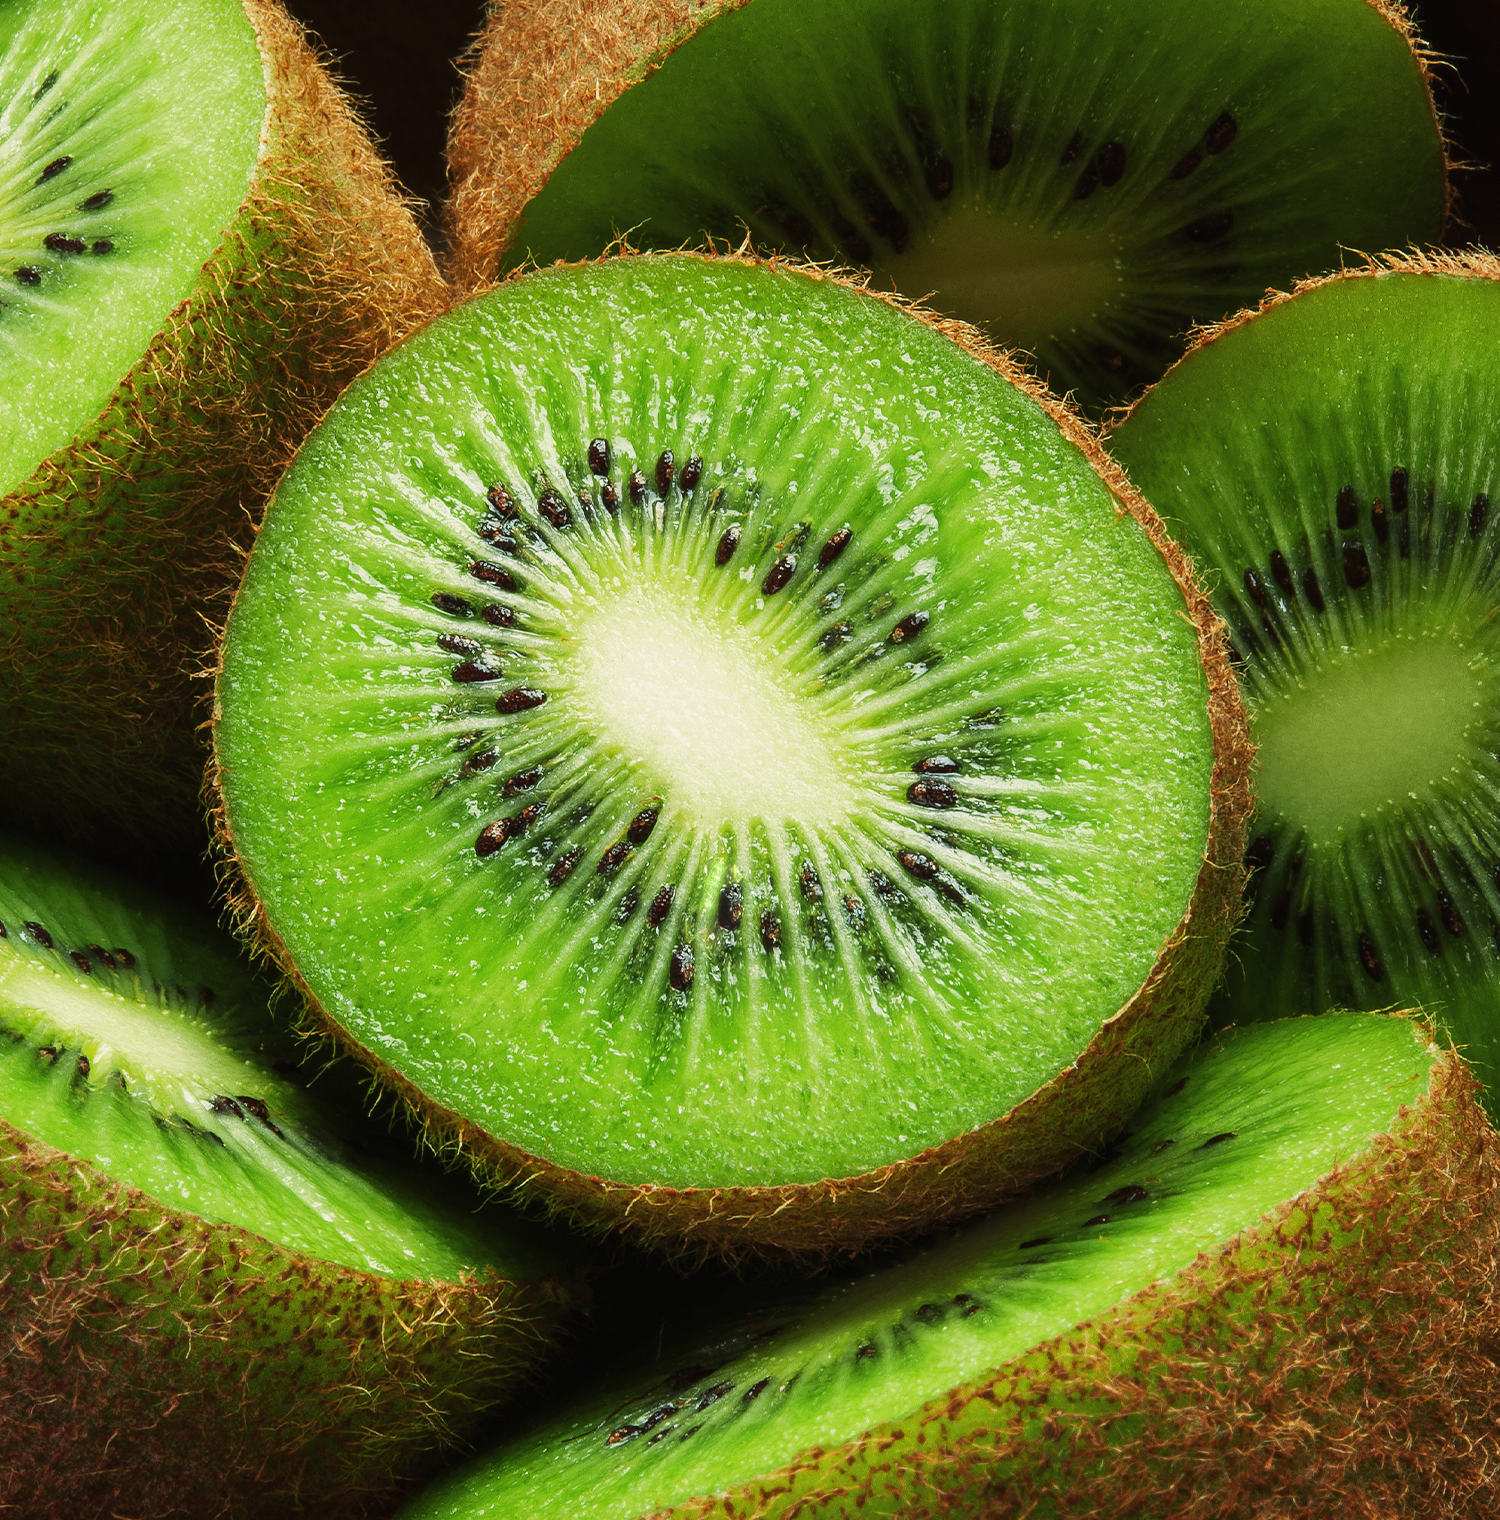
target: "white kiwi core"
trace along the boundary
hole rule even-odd
[[[690,586],[678,593],[658,585],[628,583],[602,595],[580,621],[574,694],[598,739],[670,788],[673,801],[706,826],[796,822],[809,827],[837,827],[853,808],[856,796],[846,765],[808,705],[783,684],[764,657],[764,646],[700,604]]]
[[[1260,707],[1254,715],[1253,734],[1260,746],[1258,787],[1264,809],[1306,826],[1314,838],[1332,840],[1340,831],[1384,806],[1422,798],[1431,786],[1464,763],[1471,730],[1484,718],[1483,682],[1464,643],[1450,636],[1390,644],[1342,656]]]

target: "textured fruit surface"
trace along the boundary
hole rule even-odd
[[[824,279],[732,261],[654,258],[556,270],[513,283],[435,324],[350,391],[282,483],[229,624],[219,685],[218,756],[229,833],[272,935],[329,1019],[428,1099],[524,1152],[585,1175],[679,1188],[811,1183],[897,1163],[998,1117],[1059,1074],[1143,985],[1191,904],[1210,837],[1210,689],[1181,590],[1159,551],[1038,402],[921,321]],[[1187,996],[1168,1041],[1186,1039],[1194,1014]]]
[[[454,275],[466,287],[522,262],[593,256],[624,233],[636,247],[696,246],[707,235],[871,267],[877,286],[924,298],[1032,355],[1052,386],[1099,405],[1123,398],[1180,354],[1183,330],[1259,299],[1265,288],[1338,264],[1342,247],[1377,249],[1437,238],[1445,203],[1443,146],[1423,70],[1396,11],[1361,0],[1226,0],[1065,0],[1042,7],[991,0],[874,0],[854,14],[837,0],[598,4],[581,23],[566,5],[539,0],[497,9],[454,128]]]
[[[1204,341],[1114,432],[1110,445],[1202,564],[1216,572],[1216,603],[1229,622],[1258,743],[1258,820],[1252,832],[1254,908],[1216,1004],[1216,1017],[1241,1021],[1338,1005],[1372,1008],[1418,1002],[1460,1043],[1487,1085],[1500,1076],[1500,665],[1500,516],[1489,503],[1500,496],[1500,384],[1492,361],[1500,343],[1500,267],[1487,257],[1413,261],[1394,271],[1367,269],[1311,287]]]
[[[1101,1166],[988,1218],[897,1265],[838,1284],[739,1295],[737,1304],[650,1338],[642,1356],[537,1428],[440,1483],[402,1512],[404,1520],[479,1520],[524,1514],[537,1520],[629,1520],[638,1516],[962,1515],[1077,1514],[1249,1515],[1252,1494],[1279,1513],[1335,1513],[1356,1478],[1374,1513],[1478,1513],[1482,1475],[1465,1467],[1492,1402],[1488,1356],[1471,1345],[1493,1318],[1494,1266],[1483,1257],[1495,1225],[1483,1215],[1495,1185],[1495,1141],[1473,1103],[1473,1082],[1406,1020],[1348,1013],[1232,1032],[1182,1061]],[[1410,1429],[1431,1443],[1414,1462],[1404,1447]],[[1433,1353],[1470,1344],[1450,1363]],[[1438,1286],[1465,1298],[1423,1298]],[[1467,1327],[1436,1324],[1452,1311]]]

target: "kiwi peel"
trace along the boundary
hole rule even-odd
[[[1491,253],[1387,255],[1272,297],[1259,309],[1205,330],[1190,353],[1114,427],[1111,447],[1215,581],[1214,601],[1229,622],[1259,746],[1258,819],[1252,830],[1252,908],[1213,1011],[1215,1021],[1242,1023],[1307,1006],[1417,1004],[1461,1047],[1493,1095],[1500,1072],[1500,1031],[1497,1027],[1500,829],[1494,806],[1496,523],[1489,504],[1500,488],[1493,419],[1500,402],[1490,371],[1500,331],[1500,264]]]
[[[1496,1400],[1489,1349],[1496,1313],[1497,1145],[1463,1063],[1408,1018],[1333,1014],[1229,1032],[1178,1062],[1103,1164],[1047,1188],[898,1262],[831,1285],[758,1286],[649,1338],[612,1376],[433,1487],[402,1511],[402,1520],[478,1520],[509,1514],[589,1520],[902,1516],[1175,1515],[1232,1520],[1251,1513],[1484,1515],[1489,1496],[1476,1446],[1489,1441]]]
[[[194,679],[209,642],[204,617],[221,618],[263,497],[317,415],[356,372],[444,302],[443,284],[413,219],[357,119],[276,0],[251,0],[200,21],[222,33],[245,30],[253,77],[264,78],[258,146],[254,135],[237,151],[246,159],[246,185],[220,235],[210,236],[190,267],[199,270],[162,306],[155,335],[97,400],[84,399],[84,411],[63,432],[70,438],[0,484],[0,719],[6,814],[21,825],[45,817],[98,854],[127,855],[195,847],[202,770],[200,683]],[[43,243],[13,273],[31,282],[43,304],[81,274],[129,257],[138,212],[124,181],[86,179],[93,156],[45,136],[35,197],[70,187]],[[37,112],[67,113],[77,92],[97,89],[86,47],[76,78],[66,62],[45,78],[45,47],[37,47]],[[18,311],[33,299],[27,283],[16,284]],[[169,210],[146,206],[174,237]],[[48,404],[60,407],[71,397],[60,383]],[[94,259],[87,247],[111,247],[110,260]],[[107,319],[85,305],[84,324]]]
[[[380,1133],[333,1071],[320,1072],[266,1010],[267,988],[211,923],[126,881],[15,840],[0,841],[0,1212],[6,1251],[0,1306],[0,1504],[61,1515],[283,1514],[294,1501],[333,1516],[363,1514],[405,1479],[434,1471],[441,1451],[469,1433],[539,1371],[581,1301],[581,1251],[495,1206]]]
[[[242,874],[241,923],[347,1046],[420,1114],[432,1138],[595,1229],[624,1229],[670,1253],[822,1257],[983,1207],[1104,1143],[1157,1071],[1191,1038],[1236,908],[1248,760],[1220,632],[1177,552],[1081,424],[970,332],[784,262],[674,255],[616,259],[533,274],[442,320],[349,393],[283,484],[227,628],[215,734],[220,835]],[[1197,821],[1174,842],[1173,885],[1127,952],[1131,970],[1077,1042],[1001,1104],[987,1075],[976,1119],[924,1116],[934,1138],[911,1146],[904,1112],[872,1100],[846,1135],[748,1034],[804,1029],[854,1029],[884,1030],[884,1007],[914,1015],[932,966],[971,944],[990,878],[950,842],[995,820],[967,822],[957,794],[1030,785],[984,781],[991,747],[1054,722],[1073,699],[1051,686],[1034,720],[1018,685],[1006,731],[982,682],[960,700],[985,712],[903,758],[886,782],[898,811],[947,838],[854,865],[802,843],[794,813],[783,848],[755,821],[739,837],[681,800],[697,785],[604,728],[551,741],[581,683],[572,650],[628,648],[657,612],[577,634],[578,617],[643,555],[670,586],[702,584],[702,631],[673,637],[678,650],[708,640],[724,614],[738,639],[764,617],[808,703],[832,701],[866,670],[880,709],[919,712],[919,682],[945,724],[958,712],[938,638],[966,639],[959,615],[916,606],[903,534],[925,535],[934,445],[893,444],[897,483],[880,516],[837,516],[871,491],[860,451],[874,443],[830,407],[818,443],[801,442],[811,337],[828,323],[827,344],[880,345],[881,364],[928,366],[958,428],[982,396],[1040,443],[1032,479],[1072,478],[1098,515],[1065,535],[1070,566],[1092,533],[1128,559],[1163,619],[1141,661],[1182,673],[1181,717],[1125,726],[1137,741],[1182,755]],[[569,1009],[564,940],[620,968],[584,984],[611,1036],[610,1063],[643,1042],[640,1075],[616,1092],[597,1053],[581,1089],[564,1075],[589,1035]],[[673,305],[702,314],[707,373],[670,382],[703,398],[703,412],[669,409],[643,430],[629,392],[675,373],[654,314]],[[327,935],[322,872],[293,842],[317,835],[327,841],[364,924]],[[407,445],[359,440],[399,395],[419,392],[460,447],[425,443],[431,420],[400,418]],[[291,592],[284,583],[349,556],[355,609],[330,617],[333,581]],[[968,535],[972,506],[947,505],[953,565],[993,551]],[[450,382],[448,368],[513,353],[530,400],[517,407],[507,367]],[[391,535],[352,501],[434,503]],[[729,417],[764,418],[773,443],[758,462]],[[923,913],[954,925],[950,946],[907,942]],[[955,963],[942,973],[983,999],[989,962]],[[370,681],[393,647],[414,651],[410,677]],[[435,825],[443,866],[408,882],[402,852],[430,856]],[[1057,586],[1034,537],[1020,581]],[[322,695],[288,698],[290,667],[318,675]],[[578,746],[598,746],[597,780],[563,762]],[[952,503],[1005,500],[1004,494],[954,481]],[[977,1056],[953,1069],[961,1104],[983,1064]],[[396,643],[343,638],[369,615]],[[1069,1000],[1060,963],[1047,973],[1060,1019]],[[317,522],[343,522],[325,551],[306,536]],[[753,1121],[721,1130],[728,1104],[749,1102]],[[741,1048],[691,1065],[708,1036]],[[1119,636],[1137,639],[1145,617],[1132,602]],[[883,377],[869,416],[900,405]],[[636,1126],[663,1159],[630,1156]],[[631,682],[658,657],[622,654]],[[396,456],[413,460],[411,481],[386,473]],[[533,405],[549,409],[539,431],[520,428]],[[981,665],[999,646],[974,633]],[[1110,847],[1134,828],[1116,813]]]

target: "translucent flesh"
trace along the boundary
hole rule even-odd
[[[259,49],[240,0],[163,0],[125,5],[102,0],[6,0],[0,7],[0,312],[0,494],[10,490],[94,418],[192,284],[245,197],[259,151],[266,96]]]
[[[1165,367],[1186,327],[1258,301],[1264,289],[1337,264],[1342,247],[1377,249],[1436,239],[1443,214],[1443,158],[1436,122],[1411,48],[1367,0],[1230,0],[1207,8],[1196,0],[1067,0],[1041,8],[998,0],[871,0],[852,18],[839,0],[755,0],[705,24],[606,110],[528,204],[506,264],[593,256],[624,231],[636,248],[697,245],[706,232],[737,244],[747,227],[757,242],[873,266],[877,280],[986,327],[998,341],[1032,352],[1054,387],[1099,402],[1118,398]]]
[[[535,276],[457,312],[393,355],[350,392],[305,449],[272,506],[226,637],[218,745],[235,844],[276,932],[329,1015],[431,1097],[521,1148],[592,1175],[693,1186],[818,1180],[905,1158],[1000,1114],[1061,1071],[1140,984],[1189,901],[1205,844],[1210,751],[1204,683],[1180,595],[1148,541],[1036,404],[934,333],[886,307],[800,276],[689,260],[650,260]],[[593,439],[610,440],[614,515],[584,460]],[[915,765],[940,755],[957,767],[924,804]],[[570,504],[569,526],[554,527],[537,506],[548,489]],[[487,518],[485,493],[501,484],[520,521]],[[499,562],[517,589],[475,578],[474,562]],[[499,693],[531,690],[546,700],[509,713]],[[654,486],[664,448],[679,468],[664,496]],[[848,547],[821,570],[817,561],[846,525]],[[485,855],[480,834],[500,823],[514,831]],[[506,629],[473,615],[483,604],[508,608]],[[798,567],[778,591],[768,579],[794,552]],[[685,494],[679,471],[697,457],[702,479]]]
[[[454,1281],[462,1271],[492,1267],[513,1280],[556,1269],[537,1229],[492,1206],[479,1214],[480,1196],[435,1165],[419,1166],[361,1116],[352,1092],[314,1062],[299,1067],[296,1043],[269,1016],[266,987],[246,971],[213,923],[147,896],[120,878],[102,877],[7,840],[0,853],[0,1118],[33,1139],[85,1160],[169,1207],[217,1222],[240,1225],[296,1251],[386,1276]]]
[[[1312,1185],[1334,1165],[1358,1159],[1426,1091],[1434,1053],[1404,1019],[1335,1015],[1237,1031],[1187,1059],[1165,1080],[1164,1093],[1185,1076],[1186,1085],[1142,1109],[1109,1163],[964,1230],[903,1264],[836,1285],[747,1294],[701,1323],[653,1333],[643,1355],[538,1427],[436,1484],[401,1512],[401,1520],[632,1520],[697,1495],[713,1495],[762,1476],[770,1481],[799,1451],[834,1448],[877,1426],[907,1431],[925,1405],[997,1372],[1052,1338],[1107,1316],[1132,1295],[1176,1275]],[[886,1514],[878,1504],[858,1513]]]
[[[1245,658],[1243,682],[1262,749],[1255,904],[1218,1002],[1218,1016],[1243,1020],[1323,1009],[1421,1004],[1447,1026],[1491,1084],[1500,1073],[1500,625],[1500,515],[1487,501],[1500,498],[1500,382],[1493,361],[1500,339],[1500,282],[1406,273],[1331,283],[1275,308],[1193,354],[1115,432],[1110,445],[1187,546],[1216,572],[1217,601]],[[1290,589],[1278,580],[1272,552],[1281,555]],[[1317,611],[1306,577],[1310,571],[1325,610]]]

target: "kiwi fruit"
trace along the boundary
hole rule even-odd
[[[0,810],[14,822],[41,821],[121,860],[201,848],[203,662],[213,643],[203,620],[222,621],[260,503],[307,429],[348,380],[445,298],[433,260],[362,128],[277,0],[156,0],[112,7],[89,0],[15,0],[0,17],[0,88],[13,186],[7,245],[0,267],[0,725]]]
[[[875,281],[981,326],[994,341],[1028,352],[1053,388],[1096,408],[1122,400],[1182,352],[1177,333],[1259,299],[1265,288],[1337,265],[1344,247],[1378,249],[1437,239],[1445,213],[1445,154],[1423,58],[1403,9],[1385,0],[1225,0],[1057,0],[1042,7],[1009,0],[866,0],[855,15],[839,0],[601,0],[582,17],[563,0],[518,0],[492,9],[450,137],[452,278],[467,291],[524,262],[592,257],[624,233],[636,247],[675,248],[713,237],[869,268]]]
[[[1462,1062],[1406,1018],[1333,1013],[1233,1031],[1185,1057],[1099,1164],[892,1263],[833,1280],[739,1291],[713,1310],[648,1335],[638,1353],[495,1450],[436,1483],[399,1512],[400,1520],[705,1520],[705,1516],[1018,1517],[1022,1516],[1485,1515],[1491,1499],[1473,1447],[1492,1441],[1497,1402],[1491,1357],[1498,1147]]]
[[[216,695],[215,754],[224,839],[242,876],[241,918],[339,1036],[440,1135],[584,1221],[690,1252],[835,1252],[982,1207],[1103,1141],[1195,1031],[1237,903],[1247,756],[1219,629],[1145,503],[1123,491],[1089,434],[977,344],[822,274],[743,260],[660,254],[533,273],[447,315],[387,357],[340,399],[279,486],[228,622]]]
[[[362,1114],[357,1085],[326,1069],[268,1013],[266,985],[212,920],[48,846],[0,840],[0,1217],[5,1251],[0,1281],[0,1512],[73,1520],[107,1516],[362,1514],[404,1480],[436,1470],[440,1454],[516,1394],[543,1361],[581,1297],[579,1248],[479,1197],[467,1180],[425,1163]]]
[[[1419,1004],[1457,1040],[1491,1091],[1500,1075],[1500,840],[1496,612],[1500,605],[1500,495],[1500,389],[1492,359],[1500,339],[1500,264],[1489,254],[1389,257],[1304,286],[1204,335],[1196,347],[1118,424],[1110,445],[1202,566],[1230,628],[1258,745],[1258,817],[1249,851],[1254,905],[1215,1003],[1214,1019],[1240,1022],[1317,1007]]]

